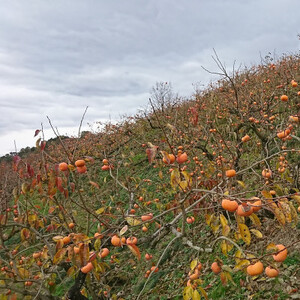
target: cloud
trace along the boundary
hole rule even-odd
[[[47,114],[60,128],[76,128],[86,106],[90,106],[84,124],[100,120],[115,119],[124,114],[134,114],[138,108],[146,106],[151,88],[157,81],[171,81],[175,91],[184,96],[188,96],[194,91],[193,83],[207,84],[213,77],[201,68],[202,65],[211,70],[217,70],[211,56],[215,47],[220,57],[230,69],[234,61],[247,65],[260,62],[260,55],[275,51],[279,56],[284,52],[297,52],[300,46],[297,35],[300,22],[294,7],[294,1],[289,0],[247,1],[229,0],[176,2],[169,0],[158,1],[150,0],[143,3],[137,0],[128,0],[125,4],[118,1],[93,0],[82,1],[76,0],[47,2],[43,1],[23,1],[13,0],[1,3],[0,20],[0,102],[2,114],[0,121],[0,139],[7,141],[10,132],[23,132],[24,136],[44,123],[47,128]],[[6,143],[0,142],[0,154],[10,151],[12,142]],[[32,139],[28,134],[28,141]]]

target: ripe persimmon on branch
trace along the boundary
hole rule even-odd
[[[45,142],[43,126],[37,133],[38,140],[36,150],[26,155],[20,153],[5,164],[5,172],[0,168],[1,188],[10,189],[3,194],[6,202],[0,214],[0,293],[14,299],[23,295],[38,299],[60,299],[65,296],[71,299],[130,299],[171,298],[198,299],[218,296],[222,285],[222,297],[232,298],[231,289],[226,285],[235,285],[235,290],[241,289],[235,282],[247,281],[252,293],[258,289],[251,281],[264,272],[270,278],[281,276],[285,271],[284,260],[295,259],[295,250],[299,241],[299,213],[300,199],[297,169],[299,173],[299,119],[295,110],[299,103],[298,86],[300,66],[299,58],[284,57],[280,61],[229,74],[217,55],[215,62],[220,66],[222,79],[204,91],[198,91],[189,102],[171,98],[161,106],[150,99],[151,112],[130,117],[115,124],[109,123],[101,126],[97,135],[87,132],[80,134],[87,108],[82,117],[77,138],[62,137],[49,118],[49,123],[57,138]],[[277,284],[271,278],[269,285]]]

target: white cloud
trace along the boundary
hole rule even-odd
[[[29,1],[12,0],[1,3],[0,20],[0,103],[1,107],[0,130],[0,154],[10,151],[14,139],[30,142],[32,132],[42,124],[47,124],[47,114],[59,128],[77,128],[85,107],[89,106],[85,124],[98,120],[113,119],[125,114],[134,114],[138,108],[146,106],[151,88],[158,81],[171,81],[175,91],[184,96],[189,96],[193,91],[193,83],[208,83],[212,77],[201,68],[202,65],[211,70],[217,70],[211,57],[213,47],[229,68],[234,61],[247,65],[261,61],[258,54],[276,51],[278,55],[284,52],[294,52],[299,50],[300,46],[297,36],[300,23],[294,1],[288,0],[245,1],[231,0],[200,1],[192,0],[184,2],[167,0],[158,1],[152,0],[143,2],[136,0],[121,1],[91,0],[81,1],[77,0],[61,1]]]

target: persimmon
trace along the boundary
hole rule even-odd
[[[285,246],[281,244],[277,244],[279,245],[276,245],[276,247],[280,252],[276,254],[273,255],[273,259],[278,262],[283,262],[287,257],[288,252]]]
[[[33,254],[33,258],[36,259],[40,257],[41,256],[41,252],[36,252],[34,253]]]
[[[262,262],[259,261],[255,263],[248,266],[247,269],[247,273],[251,276],[256,276],[262,273],[264,268]]]
[[[133,245],[137,244],[137,238],[133,236],[134,237],[128,237],[126,241],[126,244],[129,245]]]
[[[156,272],[154,273],[158,272],[159,268],[158,270],[158,267],[154,266],[152,266],[150,270],[152,271],[150,272]]]
[[[292,80],[291,83],[292,87],[297,87],[298,85],[298,83],[294,80]]]
[[[152,219],[153,218],[153,214],[151,213],[149,213],[149,214],[141,216],[141,219],[144,223],[144,221],[148,221]]]
[[[222,270],[218,263],[219,262],[213,262],[211,266],[211,269],[214,274],[219,274],[221,271]]]
[[[104,165],[108,165],[109,161],[108,163],[108,159],[103,159],[102,162]]]
[[[143,232],[147,232],[148,230],[149,229],[145,226],[143,226],[142,229]]]
[[[253,212],[253,207],[250,205],[245,203],[241,203],[243,204],[238,205],[238,207],[236,211],[236,214],[239,216],[250,216]]]
[[[299,123],[299,118],[300,117],[291,115],[289,118],[289,121],[293,123]]]
[[[193,219],[191,217],[187,217],[186,220],[186,221],[188,224],[192,224],[193,223]]]
[[[103,248],[99,253],[99,257],[104,258],[110,253],[109,249],[107,248]]]
[[[265,274],[270,278],[277,277],[279,275],[279,271],[277,269],[273,268],[270,266],[269,266],[265,268]]]
[[[68,224],[68,226],[71,230],[72,229],[75,227],[75,223],[72,222]]]
[[[81,167],[85,166],[85,161],[83,160],[78,160],[75,162],[75,166],[77,167]]]
[[[81,167],[78,167],[76,168],[78,173],[82,174],[87,172],[87,168],[85,165]]]
[[[280,97],[281,101],[286,102],[288,101],[288,96],[287,95],[283,95]]]
[[[100,168],[104,171],[106,171],[110,169],[110,166],[108,165],[104,165]]]
[[[230,212],[235,212],[237,210],[238,206],[238,205],[237,201],[234,200],[224,199],[222,201],[222,208]]]
[[[103,238],[103,234],[102,234],[98,232],[97,232],[94,234],[94,238],[97,239],[102,239]]]
[[[236,171],[233,169],[228,170],[226,172],[226,176],[228,177],[232,177],[236,176]]]
[[[152,259],[152,255],[151,255],[147,253],[145,255],[145,259],[147,260],[151,260]]]
[[[243,143],[244,143],[250,140],[250,136],[248,135],[244,135],[246,136],[242,137],[242,139],[241,139]]]
[[[111,244],[116,247],[122,246],[121,245],[121,239],[116,235],[114,235],[111,239]]]
[[[166,164],[173,164],[175,162],[175,158],[174,154],[168,154],[168,158],[167,160],[164,156],[163,158],[163,162]]]
[[[188,158],[188,157],[186,152],[179,154],[176,159],[176,161],[180,164],[182,164],[186,162]]]
[[[251,206],[253,211],[254,212],[255,212],[259,211],[262,207],[262,201],[257,197],[252,197],[249,202],[246,203]]]
[[[93,266],[91,262],[89,262],[89,264],[88,262],[86,266],[85,264],[85,266],[81,268],[81,272],[85,274],[90,272],[93,268]]]
[[[191,274],[191,271],[189,274],[189,278],[190,280],[194,280],[198,279],[200,274],[199,275],[199,271],[196,267],[193,274],[192,272]]]
[[[67,171],[68,169],[68,164],[64,162],[63,162],[59,164],[59,170],[62,171]]]
[[[272,171],[269,169],[264,169],[262,172],[262,176],[266,178],[271,178],[272,176]]]

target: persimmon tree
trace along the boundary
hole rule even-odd
[[[299,244],[299,208],[300,204],[299,183],[299,102],[300,61],[298,56],[287,56],[278,61],[229,74],[216,54],[214,58],[219,68],[220,80],[203,91],[197,91],[190,101],[160,102],[150,99],[151,111],[124,120],[117,124],[108,123],[96,134],[86,133],[75,138],[63,138],[49,122],[57,136],[56,141],[46,143],[42,128],[37,131],[36,153],[24,158],[16,154],[12,160],[12,171],[16,179],[12,194],[0,216],[0,290],[6,299],[26,298],[35,299],[147,299],[160,278],[170,276],[174,289],[180,289],[184,299],[209,298],[211,284],[205,284],[205,278],[213,275],[225,285],[236,284],[232,277],[238,273],[246,274],[250,283],[258,276],[276,277],[281,275],[284,260]],[[173,257],[186,249],[189,263],[184,265]],[[182,274],[178,281],[173,276],[178,268]],[[289,240],[281,241],[282,235],[289,235]]]

